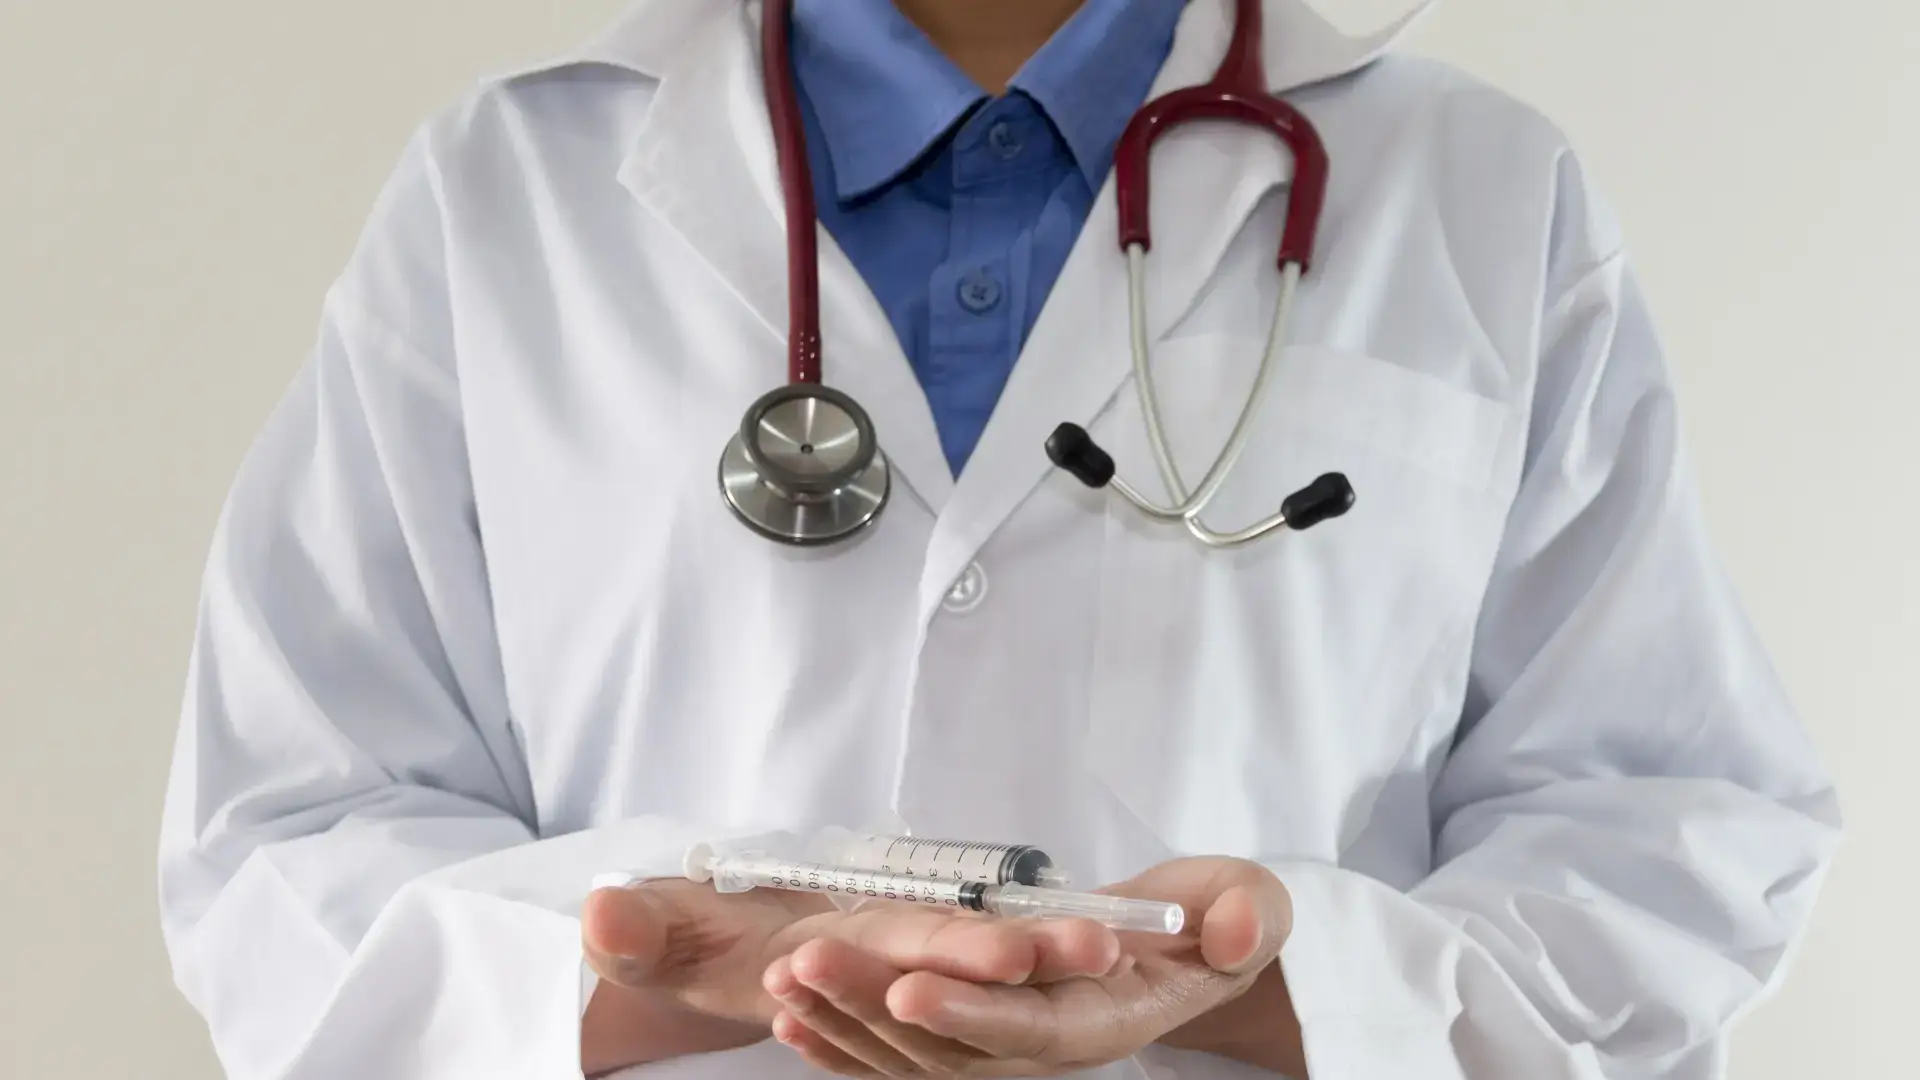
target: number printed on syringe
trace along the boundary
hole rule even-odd
[[[908,874],[881,873],[877,874],[836,869],[815,864],[788,864],[773,868],[764,883],[771,887],[849,895],[953,907],[960,906],[961,882],[946,882],[930,879],[917,879]]]
[[[910,877],[924,876],[962,882],[973,880],[990,880],[988,868],[998,865],[1009,850],[1006,845],[939,840],[921,840],[909,837],[890,838],[880,866],[883,871]],[[951,860],[950,868],[941,867],[943,856]]]

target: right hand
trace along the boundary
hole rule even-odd
[[[583,944],[589,963],[604,982],[589,1010],[584,1038],[589,1074],[688,1054],[736,1048],[766,1039],[780,1007],[762,987],[769,966],[815,939],[843,941],[905,972],[926,971],[965,981],[989,984],[1045,983],[1080,976],[1103,976],[1125,962],[1113,931],[1081,920],[1037,921],[978,917],[898,903],[871,903],[854,912],[840,911],[825,896],[769,889],[722,895],[706,884],[668,879],[593,892],[583,908]]]

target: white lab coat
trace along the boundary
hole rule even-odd
[[[1324,470],[1345,470],[1359,493],[1348,517],[1234,553],[1212,553],[1051,468],[1041,446],[1058,421],[1083,421],[1148,492],[1160,496],[1133,393],[1111,185],[1103,193],[964,475],[950,477],[924,397],[879,306],[829,239],[821,252],[827,379],[867,405],[896,470],[895,501],[855,545],[809,554],[762,541],[731,519],[716,486],[717,457],[748,402],[784,378],[785,273],[781,204],[757,64],[757,4],[646,0],[580,55],[488,83],[413,139],[325,308],[318,344],[239,473],[210,559],[161,844],[163,919],[180,987],[205,1017],[230,1075],[245,1080],[461,1080],[576,1076],[582,977],[576,909],[598,872],[672,873],[690,841],[774,827],[872,826],[1041,844],[1085,879],[1117,879],[1178,853],[1261,859],[1293,891],[1298,928],[1282,956],[1316,1080],[1717,1076],[1726,1028],[1779,980],[1837,841],[1836,799],[1708,544],[1662,354],[1613,221],[1559,130],[1514,100],[1438,64],[1382,55],[1395,33],[1350,41],[1294,0],[1267,0],[1269,74],[1319,125],[1334,166],[1320,249],[1246,463],[1217,499],[1214,526],[1239,527]],[[1155,157],[1150,326],[1174,444],[1189,476],[1201,472],[1241,404],[1270,316],[1289,159],[1258,134],[1203,125],[1173,134]],[[1157,89],[1203,81],[1223,49],[1230,3],[1195,0]],[[644,1077],[810,1076],[784,1046],[763,1045],[639,1070]],[[1224,1078],[1253,1070],[1158,1048],[1090,1076]]]

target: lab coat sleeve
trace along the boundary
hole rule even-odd
[[[465,452],[459,379],[451,358],[427,342],[446,288],[436,260],[430,172],[417,147],[387,193],[350,272],[330,294],[317,346],[247,457],[220,518],[205,578],[160,842],[161,919],[180,989],[205,1019],[222,1062],[234,1080],[411,1080],[579,1077],[579,1018],[592,982],[583,969],[576,912],[599,871],[675,874],[683,850],[707,834],[692,823],[650,816],[567,836],[541,837],[526,763],[507,698]]]
[[[1602,213],[1571,168],[1539,326],[1538,382],[1522,475],[1479,621],[1462,726],[1432,789],[1435,870],[1409,891],[1325,863],[1274,866],[1295,900],[1295,931],[1281,955],[1314,1080],[1634,1078],[1704,1079],[1722,1075],[1727,1029],[1774,989],[1786,969],[1840,836],[1835,795],[1712,550],[1678,428],[1675,400],[1646,303]]]

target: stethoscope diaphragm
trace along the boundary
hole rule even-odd
[[[870,525],[884,508],[890,493],[890,467],[878,444],[870,417],[849,395],[816,383],[791,383],[763,395],[745,413],[739,430],[728,442],[720,463],[719,482],[730,509],[748,528],[770,539],[802,547],[837,543]]]

